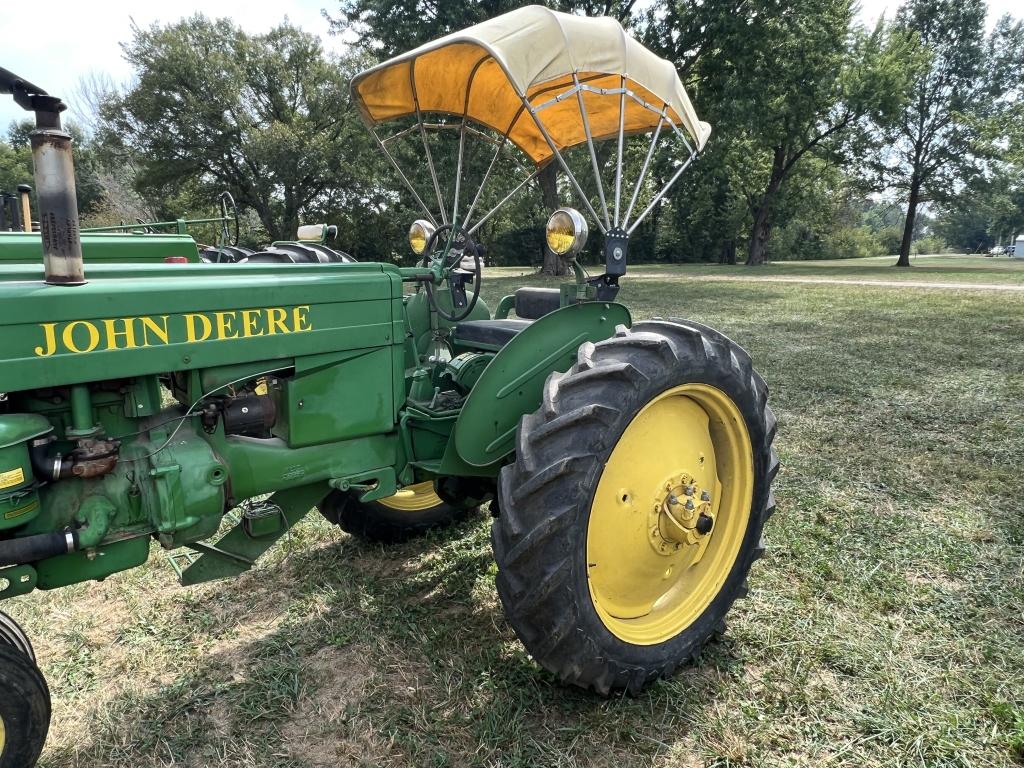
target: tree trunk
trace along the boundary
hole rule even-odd
[[[256,213],[261,223],[271,240],[281,239],[276,236],[277,230],[277,222],[270,208],[265,201],[256,196],[249,197],[241,197],[237,200],[237,204],[241,207],[248,204]]]
[[[911,185],[904,230],[898,261],[894,266],[901,267],[909,267],[910,263],[909,256],[912,243],[917,209],[919,200],[920,191],[920,187],[915,179]]]
[[[766,247],[771,234],[772,224],[770,216],[770,207],[764,201],[758,208],[755,214],[746,264],[748,266],[762,265],[766,259]]]
[[[786,165],[787,151],[785,147],[777,147],[774,154],[772,171],[765,191],[753,212],[754,216],[746,266],[762,265],[766,259],[767,244],[772,230],[772,217],[774,205],[776,198],[787,170]]]
[[[284,191],[284,208],[282,220],[279,225],[282,230],[280,233],[280,239],[289,240],[296,238],[299,221],[299,213],[296,193],[292,188],[286,187]]]
[[[540,173],[537,177],[541,190],[543,205],[549,214],[558,208],[560,204],[557,187],[558,167],[555,162],[550,162]],[[569,271],[568,264],[560,257],[548,248],[545,240],[543,247],[544,256],[541,274],[550,275],[566,275]]]

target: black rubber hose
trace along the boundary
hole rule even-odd
[[[4,541],[0,541],[0,567],[35,562],[50,557],[69,553],[79,549],[79,537],[77,531],[61,531],[27,536]]]
[[[67,478],[73,476],[74,460],[72,456],[60,457],[48,457],[47,452],[48,444],[53,441],[44,438],[32,442],[29,447],[30,460],[35,477],[48,481],[53,481],[63,478]]]

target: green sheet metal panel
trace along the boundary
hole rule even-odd
[[[99,233],[95,234],[83,233],[81,237],[83,258],[87,267],[92,264],[127,262],[144,262],[163,263],[167,257],[185,257],[191,262],[199,262],[199,254],[195,240],[189,235],[167,234]],[[0,232],[0,263],[15,262],[41,264],[43,255],[40,233]]]
[[[43,285],[41,267],[0,264],[0,391],[12,391],[264,360],[270,361],[331,352],[401,345],[403,338],[402,318],[394,313],[401,296],[400,275],[394,266],[378,264],[274,265],[135,265],[128,267],[97,265],[87,272],[88,284],[74,288]]]
[[[391,348],[382,348],[351,351],[342,353],[302,357],[295,360],[295,375],[284,382],[277,430],[283,428],[290,446],[294,448],[392,431],[395,425],[396,401],[392,372],[393,362]],[[398,391],[404,396],[404,384]]]
[[[150,550],[150,538],[145,536],[100,545],[92,552],[81,551],[44,559],[35,565],[38,578],[37,586],[41,589],[53,589],[88,580],[102,579],[114,573],[142,565],[148,558]]]
[[[466,401],[455,427],[454,440],[459,457],[471,465],[481,467],[491,465],[514,450],[515,431],[521,417],[536,410],[541,404],[544,383],[550,373],[567,371],[575,361],[579,347],[587,341],[596,342],[612,336],[617,325],[632,325],[629,311],[621,304],[590,302],[561,308],[534,321],[504,346],[490,362]]]

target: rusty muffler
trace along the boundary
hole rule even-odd
[[[10,93],[21,107],[36,114],[36,128],[30,134],[39,217],[43,248],[45,281],[49,284],[71,286],[85,284],[85,280],[80,235],[80,229],[70,135],[62,129],[60,113],[67,108],[60,99],[49,95],[42,89],[0,67],[0,93]]]

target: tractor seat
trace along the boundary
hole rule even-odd
[[[459,322],[454,327],[454,344],[461,346],[465,346],[492,351],[500,349],[532,322],[528,320],[514,319],[498,319],[494,320],[480,320]]]
[[[515,291],[515,314],[520,318],[537,319],[560,308],[561,304],[560,290],[553,288],[543,288],[521,287]]]

